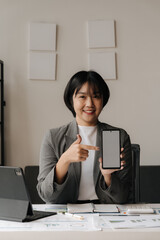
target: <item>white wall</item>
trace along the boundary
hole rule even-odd
[[[109,20],[113,18],[116,22],[117,45],[116,49],[117,55],[117,60],[118,80],[107,81],[111,92],[111,97],[109,103],[102,113],[100,119],[113,125],[121,127],[127,130],[133,143],[139,143],[141,147],[141,164],[160,164],[160,145],[159,141],[160,131],[160,111],[159,107],[160,99],[160,0],[0,0],[0,57],[5,63],[5,98],[6,102],[5,113],[5,147],[6,165],[23,166],[31,164],[38,164],[39,158],[39,151],[42,139],[47,129],[59,126],[72,120],[72,115],[66,108],[63,102],[63,92],[66,84],[71,76],[76,72],[83,69],[88,69],[87,60],[87,55],[89,51],[87,48],[87,20],[105,19]],[[58,57],[57,66],[57,81],[35,81],[27,79],[28,65],[28,24],[33,21],[40,21],[56,23],[58,27],[57,48]]]

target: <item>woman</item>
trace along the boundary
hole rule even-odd
[[[131,177],[131,147],[129,135],[122,129],[120,129],[121,139],[121,169],[102,169],[102,161],[100,149],[101,145],[101,140],[100,133],[102,129],[117,129],[105,123],[99,122],[98,118],[104,106],[107,104],[110,94],[107,84],[99,74],[93,71],[80,71],[71,78],[66,87],[64,94],[64,100],[66,105],[72,113],[75,118],[72,122],[64,126],[54,129],[48,131],[43,141],[40,154],[40,169],[37,188],[40,196],[47,203],[69,203],[87,202],[89,201],[99,203],[123,203],[127,202],[129,193]]]

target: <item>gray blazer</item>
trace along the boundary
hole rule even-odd
[[[57,184],[54,179],[55,169],[56,164],[61,156],[70,146],[77,138],[78,130],[76,119],[70,123],[64,126],[54,129],[49,130],[43,140],[40,153],[40,169],[38,179],[37,189],[40,196],[45,202],[50,203],[57,203],[61,204],[66,203],[76,203],[78,198],[79,192],[79,188],[81,173],[81,163],[71,163],[68,171],[67,175],[63,184]],[[128,201],[128,198],[131,181],[131,147],[129,135],[122,129],[120,129],[121,133],[121,145],[124,149],[125,156],[124,159],[126,162],[124,169],[113,173],[112,174],[110,187],[107,187],[104,181],[104,179],[99,168],[99,162],[98,160],[101,155],[101,151],[96,151],[95,155],[94,164],[94,180],[95,190],[101,204],[102,203],[124,203]],[[104,123],[98,122],[97,133],[97,141],[96,146],[101,146],[101,130],[104,129],[116,129],[116,128]]]

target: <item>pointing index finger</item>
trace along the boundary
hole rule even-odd
[[[100,149],[100,148],[96,146],[86,145],[81,144],[81,147],[86,150],[92,150],[99,151]]]

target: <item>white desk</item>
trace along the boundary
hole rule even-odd
[[[75,240],[105,240],[107,239],[114,240],[159,240],[160,238],[160,229],[155,228],[157,229],[150,229],[120,230],[108,230],[96,232],[53,232],[55,231],[49,232],[1,232],[0,234],[0,238],[3,240],[33,240],[31,239],[38,240]]]
[[[119,239],[126,240],[159,240],[160,238],[160,227],[156,228],[130,229],[105,229],[102,231],[53,231],[42,231],[42,229],[37,230],[39,229],[38,228],[33,231],[27,230],[20,230],[16,229],[16,228],[10,231],[3,231],[3,229],[1,225],[0,232],[0,239],[5,240],[23,240],[33,240],[31,239],[38,240],[70,240],[74,239],[79,240],[104,240],[108,239],[115,240],[121,240]],[[21,227],[25,223],[19,223]],[[35,224],[35,222],[33,222],[29,224]],[[159,206],[160,209],[160,203],[158,206]]]

